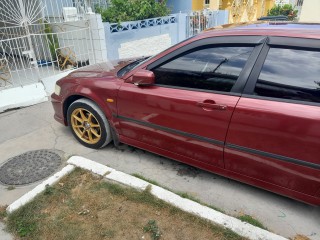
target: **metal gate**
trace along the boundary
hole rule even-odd
[[[88,21],[86,19],[86,14],[91,11],[85,0],[9,0],[0,2],[0,90],[4,88],[27,85],[28,84],[37,82],[46,77],[54,75],[67,70],[81,67],[94,62],[94,58],[91,34]]]
[[[220,25],[229,23],[228,22],[228,18],[224,16],[227,16],[228,12],[224,10],[204,10],[202,11],[194,11],[187,14],[187,36],[190,37],[199,33],[206,29],[207,29]]]

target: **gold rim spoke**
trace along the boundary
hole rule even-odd
[[[92,120],[93,115],[94,114],[90,113],[89,112],[88,121],[91,125],[93,123]]]
[[[79,110],[80,115],[83,120],[83,121],[87,120],[87,119],[84,113],[83,112],[82,108],[81,110]]]
[[[93,141],[92,132],[89,130],[87,130],[88,135],[90,143],[91,142]]]
[[[84,138],[85,136],[86,130],[83,130],[83,132],[80,131],[81,135],[81,138]]]
[[[92,133],[98,138],[100,138],[100,135],[93,129],[91,129],[91,133]]]
[[[73,115],[73,118],[77,120],[78,122],[83,123],[84,121],[84,120],[75,115]]]
[[[100,125],[98,124],[91,124],[91,128],[99,128],[100,130]]]

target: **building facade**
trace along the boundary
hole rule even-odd
[[[297,1],[298,0],[276,0],[275,3],[277,5],[284,6],[282,5],[288,4],[292,4],[290,5],[295,6]]]
[[[181,12],[194,11],[200,11],[205,9],[216,10],[229,10],[229,23],[241,22],[254,21],[263,16],[266,16],[268,11],[275,5],[275,0],[168,0],[168,5],[172,10],[173,13]]]
[[[300,7],[300,11],[299,22],[320,23],[320,1],[318,0],[307,0],[301,1],[303,0],[298,0],[297,2],[297,6]]]

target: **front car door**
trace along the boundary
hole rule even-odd
[[[225,163],[227,169],[251,177],[250,182],[254,184],[258,181],[260,186],[304,200],[311,202],[320,202],[315,197],[320,188],[320,46],[320,40],[277,37],[270,37],[269,42],[263,49],[242,96],[234,112],[226,140]]]
[[[133,84],[130,79],[121,86],[118,97],[118,117],[120,124],[122,141],[182,161],[205,168],[208,164],[224,168],[223,151],[225,139],[231,116],[240,97],[241,87],[245,82],[256,58],[261,49],[263,37],[240,37],[221,37],[199,40],[172,52],[148,65],[147,69],[155,73],[155,85],[147,87],[140,87]]]

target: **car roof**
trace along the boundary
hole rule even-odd
[[[206,30],[198,35],[199,38],[204,38],[216,36],[233,36],[231,35],[240,36],[248,36],[252,35],[267,36],[279,36],[288,37],[305,38],[320,39],[320,24],[316,23],[304,23],[282,22],[276,22],[256,21],[258,22],[245,23],[233,24],[229,24],[223,25]]]

